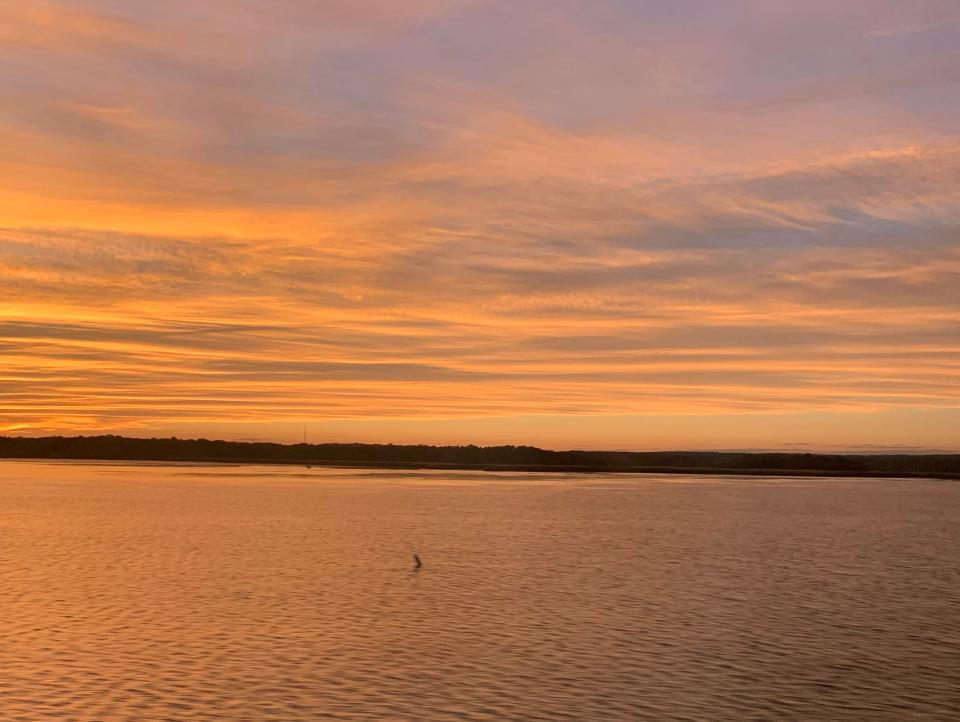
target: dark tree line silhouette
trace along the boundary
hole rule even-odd
[[[550,451],[530,446],[444,446],[344,443],[298,444],[167,438],[135,438],[112,435],[95,436],[0,437],[0,458],[22,458],[285,463],[448,468],[499,468],[545,470],[619,471],[636,470],[677,470],[707,472],[827,472],[845,475],[902,475],[960,477],[960,454],[900,455],[851,455],[795,453]]]

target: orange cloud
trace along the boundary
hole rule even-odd
[[[323,422],[333,435],[364,429],[384,440],[408,422],[441,440],[440,419],[500,441],[488,419],[532,420],[525,439],[554,446],[572,438],[567,419],[585,417],[619,447],[629,443],[616,418],[659,418],[672,430],[657,443],[683,444],[683,417],[693,438],[705,438],[700,416],[743,420],[743,443],[772,443],[762,415],[787,439],[815,419],[874,414],[892,427],[918,413],[940,420],[959,409],[956,349],[960,143],[944,128],[936,101],[901,97],[901,83],[856,83],[882,76],[897,54],[864,44],[873,62],[865,73],[837,42],[829,48],[836,72],[827,78],[803,47],[816,32],[876,44],[867,15],[816,8],[792,35],[785,26],[797,12],[784,4],[748,3],[750,26],[781,34],[789,61],[771,68],[748,63],[762,34],[750,35],[733,51],[712,36],[712,24],[678,25],[614,4],[587,15],[574,3],[516,11],[502,3],[282,3],[243,2],[171,5],[162,13],[146,4],[103,2],[98,13],[64,3],[32,2],[5,9],[4,57],[26,69],[29,84],[0,74],[0,86],[15,99],[0,115],[0,333],[0,430],[249,433]],[[951,49],[923,54],[928,88],[950,81]],[[521,31],[569,47],[565,59],[512,35]],[[942,443],[933,421],[921,423],[929,443]],[[897,434],[860,423],[893,444]],[[908,21],[935,23],[919,10]],[[502,57],[481,53],[497,41]],[[514,73],[496,71],[509,58]]]

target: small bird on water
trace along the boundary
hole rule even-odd
[[[415,563],[415,568],[419,568],[418,569],[422,567],[422,562],[418,554],[414,553],[413,555]]]

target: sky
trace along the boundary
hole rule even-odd
[[[952,0],[166,0],[17,0],[0,6],[0,434],[113,434],[254,440],[469,443],[605,449],[960,450],[960,5]]]

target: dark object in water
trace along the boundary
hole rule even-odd
[[[414,553],[413,558],[414,556],[415,564],[415,568],[421,568],[422,566],[422,562],[418,554]]]

